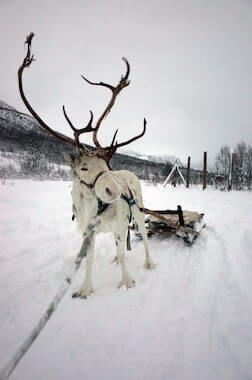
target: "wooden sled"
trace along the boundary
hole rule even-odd
[[[177,210],[151,210],[144,208],[143,210],[148,216],[145,221],[146,228],[148,236],[157,235],[168,237],[172,235],[175,235],[184,240],[187,244],[192,244],[199,234],[201,229],[205,227],[204,214],[192,211],[182,211],[181,206],[177,206]],[[133,225],[133,230],[134,228],[136,236],[140,236],[137,229],[137,225]]]

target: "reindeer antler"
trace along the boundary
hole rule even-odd
[[[79,141],[79,136],[83,133],[88,132],[92,132],[96,130],[92,127],[93,115],[93,113],[90,109],[90,119],[86,127],[79,129],[75,128],[69,118],[65,110],[65,106],[63,104],[63,112],[66,119],[69,125],[73,131],[75,139],[75,143],[78,149],[82,147],[82,145]]]
[[[126,65],[126,72],[124,76],[122,76],[117,86],[115,86],[102,82],[92,82],[82,75],[81,76],[88,84],[96,86],[100,86],[108,88],[112,91],[112,96],[107,106],[97,121],[95,126],[93,129],[94,133],[93,134],[93,141],[97,148],[103,150],[103,157],[107,163],[119,147],[124,146],[130,143],[143,136],[146,130],[146,126],[147,122],[144,118],[144,127],[142,133],[124,142],[114,144],[118,129],[116,131],[113,138],[111,145],[107,147],[102,147],[99,142],[97,138],[97,133],[99,129],[102,122],[107,115],[110,111],[114,104],[117,96],[123,88],[127,87],[131,83],[128,79],[130,72],[130,67],[129,63],[126,58],[122,58]]]
[[[32,40],[35,34],[34,33],[30,33],[26,38],[25,45],[27,45],[27,53],[25,57],[21,66],[19,67],[18,72],[18,77],[19,89],[21,97],[24,103],[29,111],[38,122],[42,128],[46,130],[55,137],[55,138],[64,143],[72,145],[75,145],[75,140],[72,139],[54,130],[47,125],[34,110],[27,99],[24,93],[22,79],[23,72],[25,68],[29,67],[34,60],[34,54],[31,54],[31,48]]]
[[[124,62],[125,62],[127,67],[126,74],[122,76],[117,86],[115,87],[109,84],[103,82],[95,83],[97,82],[92,82],[82,75],[81,76],[86,82],[92,85],[97,86],[102,86],[107,88],[111,90],[112,92],[112,96],[107,106],[99,118],[97,122],[95,127],[95,131],[93,135],[93,141],[97,148],[102,148],[97,139],[97,133],[100,126],[103,120],[107,115],[110,111],[114,104],[117,96],[123,88],[127,87],[130,83],[130,81],[128,81],[128,77],[130,72],[130,66],[126,58],[123,58]]]
[[[97,155],[102,158],[108,163],[111,158],[118,148],[127,145],[143,136],[146,130],[146,121],[144,118],[144,124],[143,131],[138,135],[124,142],[117,143],[116,139],[118,128],[115,132],[110,146],[102,147],[97,138],[97,133],[103,120],[111,110],[115,102],[117,96],[123,88],[127,87],[131,83],[128,79],[130,72],[130,65],[126,58],[122,58],[126,65],[126,72],[124,76],[122,76],[117,86],[115,86],[102,82],[92,82],[82,75],[82,77],[88,84],[105,87],[112,91],[112,95],[110,101],[101,115],[98,119],[94,127],[92,126],[93,118],[93,114],[90,110],[90,119],[87,125],[83,128],[77,129],[70,120],[63,105],[63,113],[74,134],[74,139],[70,138],[67,136],[54,130],[47,125],[34,110],[27,99],[24,93],[22,79],[23,72],[26,67],[29,67],[34,60],[34,56],[31,52],[31,46],[34,33],[30,33],[27,37],[25,43],[27,46],[27,53],[21,65],[18,70],[18,74],[19,90],[23,101],[27,108],[42,127],[61,142],[75,146],[79,149],[85,149],[84,145],[80,143],[79,139],[80,135],[89,132],[93,132],[93,141],[97,149]]]

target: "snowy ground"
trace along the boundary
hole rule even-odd
[[[128,267],[136,282],[136,288],[128,290],[116,288],[121,275],[119,266],[110,263],[116,251],[110,235],[100,235],[96,241],[94,275],[95,292],[87,301],[71,298],[72,292],[77,289],[81,279],[80,272],[49,323],[12,374],[10,379],[29,380],[83,379],[88,380],[162,380],[202,380],[252,380],[252,194],[243,192],[223,192],[193,188],[189,189],[155,187],[144,185],[144,204],[150,208],[175,208],[179,203],[185,208],[206,213],[207,227],[192,247],[185,246],[183,242],[177,239],[161,240],[154,238],[150,241],[151,252],[157,266],[154,271],[149,272],[143,269],[144,256],[143,243],[133,239],[133,252],[127,253]],[[6,363],[32,329],[51,300],[69,269],[82,241],[71,218],[70,182],[44,182],[18,181],[0,186],[0,250],[0,368]]]

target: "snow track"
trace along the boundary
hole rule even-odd
[[[97,239],[95,249],[94,280],[95,293],[87,301],[71,299],[71,293],[77,289],[81,281],[81,274],[78,274],[69,291],[46,327],[10,377],[13,380],[54,380],[58,379],[115,380],[140,380],[153,379],[192,380],[199,379],[250,380],[252,376],[252,298],[251,294],[252,280],[252,198],[250,193],[224,193],[210,190],[161,188],[144,185],[144,204],[150,208],[174,208],[180,203],[183,208],[205,212],[207,225],[191,248],[176,238],[164,240],[155,237],[149,240],[151,252],[157,266],[153,272],[144,270],[144,244],[133,237],[132,252],[127,253],[128,267],[136,282],[135,289],[117,289],[121,274],[119,266],[111,263],[116,250],[111,235],[100,235]],[[71,204],[69,183],[20,181],[12,185],[8,183],[0,188],[1,213],[0,292],[0,363],[2,368],[37,322],[57,291],[81,245],[81,240],[71,220]]]

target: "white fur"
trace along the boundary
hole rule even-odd
[[[145,268],[150,269],[155,268],[150,255],[148,246],[144,220],[144,213],[140,212],[138,206],[143,207],[140,183],[137,177],[132,173],[126,170],[116,171],[110,171],[104,160],[95,156],[84,155],[70,160],[74,173],[72,193],[73,209],[77,222],[78,228],[83,235],[84,240],[83,246],[88,247],[86,261],[86,272],[84,281],[79,291],[73,295],[83,298],[87,298],[93,292],[92,275],[92,267],[95,235],[101,232],[113,232],[117,250],[116,260],[121,264],[122,276],[119,287],[124,285],[128,288],[135,286],[135,281],[128,272],[124,257],[130,213],[130,208],[126,201],[120,198],[121,193],[130,198],[130,190],[137,204],[131,207],[132,216],[137,224],[140,232],[143,238],[146,256],[145,261]],[[97,216],[98,208],[97,196],[105,203],[110,203],[109,207],[99,216]],[[97,180],[93,189],[80,182],[81,180],[88,184],[93,184],[99,173],[103,173]],[[83,168],[89,170],[80,170]]]

